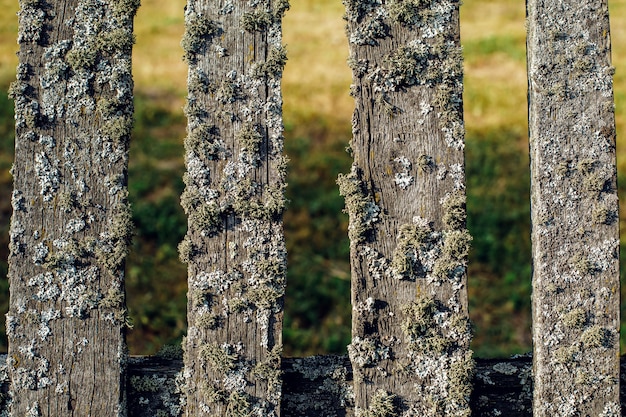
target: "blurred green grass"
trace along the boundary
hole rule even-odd
[[[345,62],[348,52],[341,16],[344,10],[340,0],[292,0],[292,7],[284,19],[284,38],[289,56],[283,79],[286,154],[290,157],[287,196],[290,202],[284,221],[289,260],[283,340],[287,356],[331,352],[342,353],[350,339],[350,281],[347,218],[335,182],[338,173],[349,171],[351,160],[344,150],[350,138],[350,123],[353,103],[348,93],[351,76]],[[465,59],[465,101],[468,228],[474,237],[469,270],[470,314],[476,330],[472,349],[481,357],[503,356],[530,351],[530,233],[524,4],[508,0],[467,0],[461,9],[461,35]],[[136,122],[130,149],[129,188],[137,231],[127,263],[127,287],[129,308],[134,327],[127,336],[132,354],[152,354],[164,344],[179,343],[186,328],[186,268],[178,260],[176,248],[187,226],[177,198],[182,191],[184,119],[182,112],[185,94],[186,70],[179,44],[183,29],[183,0],[143,0],[136,21],[137,42],[134,52]],[[12,162],[13,136],[13,109],[5,91],[15,72],[15,42],[17,1],[0,0],[0,105],[0,310],[6,312],[8,289],[6,271],[11,182],[8,171]],[[610,1],[614,63],[617,68],[615,88],[620,193],[624,196],[626,167],[621,136],[626,118],[626,0]],[[7,349],[4,333],[0,337],[0,349]],[[625,279],[626,266],[622,258],[622,283]]]

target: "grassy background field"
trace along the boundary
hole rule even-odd
[[[475,328],[474,350],[478,357],[499,356],[530,351],[530,244],[524,2],[508,0],[466,0],[461,9],[461,29],[465,60],[465,82],[466,160],[468,176],[468,226],[474,238],[469,267],[470,312]],[[344,351],[350,338],[349,253],[343,204],[335,183],[338,172],[348,172],[351,160],[344,150],[349,140],[353,103],[348,93],[351,76],[346,64],[348,50],[342,17],[344,8],[340,0],[294,0],[284,20],[284,37],[289,57],[283,81],[286,152],[291,159],[288,194],[290,204],[284,219],[289,258],[284,339],[286,354],[293,355]],[[182,141],[185,134],[185,119],[182,113],[185,95],[186,69],[179,44],[183,31],[183,0],[143,0],[136,21],[137,42],[134,51],[136,125],[133,135],[129,184],[137,231],[127,265],[128,301],[134,328],[128,332],[131,354],[153,353],[164,344],[178,343],[185,331],[186,269],[178,260],[176,248],[187,227],[178,199],[183,187]],[[0,0],[0,111],[0,314],[7,310],[6,262],[10,208],[12,150],[14,145],[12,104],[5,93],[9,83],[14,80],[18,1]],[[624,195],[626,164],[623,135],[626,118],[626,0],[610,0],[614,65],[620,193]],[[0,349],[6,349],[6,338],[0,334]]]

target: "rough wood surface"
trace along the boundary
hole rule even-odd
[[[282,362],[283,382],[282,413],[283,417],[348,417],[354,415],[352,364],[347,356],[317,356],[305,358],[285,358]],[[475,375],[473,379],[473,393],[469,402],[473,417],[532,417],[532,361],[528,356],[515,359],[476,359]],[[128,366],[128,417],[177,417],[182,415],[184,402],[181,394],[184,390],[183,365],[181,359],[169,357],[131,357]],[[0,414],[7,412],[8,379],[5,365],[6,355],[0,355]],[[626,412],[626,386],[622,385],[620,391],[622,410]],[[622,356],[621,365],[621,378],[626,381],[626,362]]]
[[[128,146],[133,114],[131,64],[133,17],[139,2],[134,0],[81,0],[53,1],[21,0],[19,15],[19,62],[16,81],[11,85],[10,93],[15,102],[16,137],[9,264],[10,302],[7,323],[9,346],[8,374],[11,380],[11,416],[125,416],[125,371],[126,351],[124,333],[126,318],[124,287],[124,261],[131,232],[131,218],[126,189]]]
[[[188,64],[187,136],[185,140],[186,188],[180,200],[188,216],[188,232],[179,249],[182,260],[188,263],[188,333],[185,343],[186,412],[188,416],[249,415],[270,417],[279,415],[281,390],[280,375],[281,337],[286,264],[286,254],[282,229],[286,160],[283,154],[282,102],[280,84],[287,53],[281,42],[281,20],[289,4],[284,0],[264,0],[248,2],[189,0],[185,10],[184,58]]]
[[[353,338],[348,350],[354,369],[356,411],[360,415],[402,415],[469,416],[470,382],[473,364],[469,350],[470,332],[467,313],[466,262],[471,238],[465,226],[464,130],[462,116],[462,58],[459,44],[458,1],[440,0],[345,0],[350,53],[349,63],[353,71],[351,92],[355,99],[351,148],[355,161],[350,173],[339,177],[338,183],[350,217],[349,231],[351,243]]]
[[[567,416],[576,415],[619,416],[619,364],[620,290],[618,258],[619,246],[618,204],[616,180],[615,133],[608,11],[605,0],[549,1],[528,0],[528,50],[529,118],[531,161],[531,197],[533,257],[533,325],[535,390],[534,411],[536,416]]]

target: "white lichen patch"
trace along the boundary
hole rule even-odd
[[[389,347],[382,344],[379,340],[370,338],[361,338],[357,336],[353,338],[352,343],[347,348],[351,362],[361,367],[376,366],[381,360],[389,359],[390,355],[390,351]]]
[[[493,366],[493,370],[506,375],[513,375],[517,373],[519,369],[515,366],[509,363],[505,362],[501,362],[494,365]]]
[[[405,157],[399,157],[394,159],[394,163],[395,162],[401,166],[401,172],[396,172],[394,176],[394,181],[397,186],[404,190],[405,190],[413,183],[414,179],[410,172],[412,165],[410,161]]]
[[[35,174],[38,179],[40,187],[40,193],[43,197],[43,200],[47,202],[52,200],[56,192],[59,188],[60,182],[60,172],[58,168],[59,160],[51,160],[45,152],[41,152],[35,155]]]
[[[379,220],[380,208],[375,202],[373,198],[367,194],[365,187],[360,178],[361,174],[360,168],[355,164],[353,164],[350,173],[346,175],[339,175],[337,181],[340,193],[345,199],[346,208],[343,210],[349,214],[349,223],[348,227],[350,240],[352,245],[363,243],[374,224]]]

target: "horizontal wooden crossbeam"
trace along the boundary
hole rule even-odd
[[[354,415],[352,396],[352,368],[348,356],[325,355],[302,358],[286,358],[282,360],[283,384],[282,417],[288,417],[341,417]],[[476,372],[473,379],[474,390],[470,402],[473,417],[505,416],[510,417],[521,417],[532,416],[532,360],[529,355],[511,359],[476,359]],[[143,356],[131,358],[128,365],[128,417],[179,416],[182,410],[181,395],[184,390],[184,381],[182,377],[183,363],[181,359]],[[6,355],[0,355],[0,375],[2,379],[0,387],[0,412],[5,412],[8,402],[8,381],[6,371]],[[626,379],[626,356],[621,358],[621,380]],[[626,388],[622,385],[620,395],[623,413],[626,403]]]

